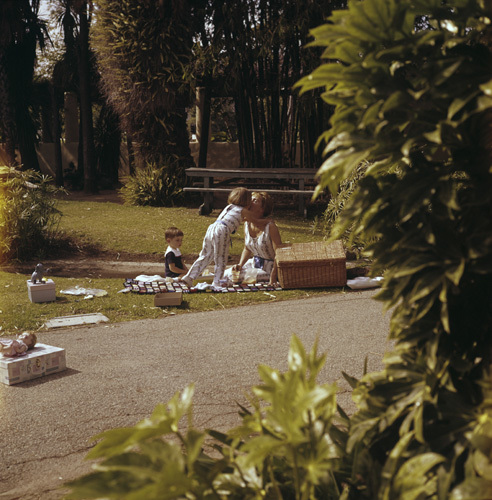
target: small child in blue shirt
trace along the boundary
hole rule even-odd
[[[165,236],[168,246],[165,253],[165,277],[180,278],[184,276],[188,270],[186,265],[182,261],[182,255],[179,249],[181,247],[183,239],[183,232],[176,227],[169,227],[165,232]]]

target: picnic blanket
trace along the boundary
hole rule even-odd
[[[156,281],[143,281],[135,279],[127,278],[124,283],[125,288],[130,290],[132,293],[145,294],[152,294],[166,292],[173,292],[180,291],[184,293],[208,293],[212,292],[219,293],[238,293],[264,291],[278,291],[283,289],[279,286],[275,286],[265,283],[243,284],[236,284],[223,287],[219,290],[214,290],[210,287],[201,287],[197,286],[189,287],[183,283],[176,282]]]

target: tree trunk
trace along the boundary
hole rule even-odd
[[[22,169],[24,170],[31,169],[40,172],[40,168],[34,140],[34,130],[31,129],[32,124],[29,110],[25,104],[20,107],[16,106],[16,122],[19,123],[24,122],[24,125],[21,129],[18,125],[17,130],[19,150],[21,158]]]
[[[44,143],[54,143],[53,124],[54,117],[53,117],[52,88],[50,83],[43,84],[38,86],[39,92],[39,97],[41,102],[40,106],[42,131],[41,134],[41,141]]]
[[[18,166],[17,158],[16,157],[15,144],[14,140],[12,136],[11,130],[7,130],[5,138],[5,151],[6,155],[7,165],[11,167]]]
[[[210,119],[210,105],[211,103],[210,90],[207,86],[207,88],[199,90],[200,95],[198,99],[200,104],[200,110],[199,125],[197,128],[197,138],[199,142],[199,150],[198,167],[202,167],[205,168],[207,164],[207,157],[209,137]]]
[[[84,165],[84,192],[88,194],[93,194],[97,193],[96,171],[95,164],[95,153],[93,131],[93,126],[92,103],[90,92],[89,42],[89,23],[87,15],[87,3],[83,2],[79,13],[80,25],[79,58],[80,98],[80,107]]]
[[[61,132],[59,112],[59,100],[57,94],[57,90],[54,85],[50,85],[52,113],[52,120],[54,153],[55,169],[55,181],[56,185],[61,187],[64,185],[61,146]]]
[[[126,137],[126,142],[127,146],[128,158],[129,176],[133,176],[135,171],[135,155],[133,145],[131,138],[127,132]]]
[[[16,165],[15,146],[13,135],[14,126],[12,108],[9,93],[9,86],[8,75],[6,65],[6,57],[0,52],[0,132],[2,133],[5,146],[6,161],[8,166],[12,166]]]

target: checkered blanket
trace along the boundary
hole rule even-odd
[[[172,292],[181,291],[184,293],[195,293],[212,292],[211,288],[207,288],[203,290],[196,287],[189,287],[184,284],[185,283],[156,281],[149,282],[137,281],[133,279],[126,279],[124,283],[125,288],[129,288],[131,292],[142,294],[153,294],[163,292]],[[219,293],[226,293],[233,292],[238,293],[245,292],[268,291],[277,291],[283,289],[279,286],[275,286],[265,283],[257,283],[253,284],[244,284],[232,285],[227,287],[223,287]]]

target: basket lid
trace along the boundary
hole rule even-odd
[[[288,247],[280,248],[276,249],[276,258],[279,263],[292,262],[324,262],[328,260],[341,259],[346,260],[345,252],[341,240],[336,240],[332,242],[321,242],[299,243],[295,243]]]

